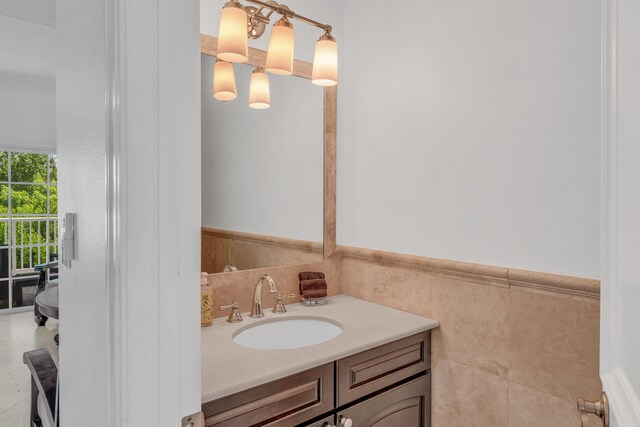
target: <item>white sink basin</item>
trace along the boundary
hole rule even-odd
[[[241,329],[234,334],[233,341],[238,344],[247,348],[272,350],[301,348],[326,342],[336,337],[342,333],[342,327],[338,324],[327,319],[304,317],[290,317],[282,319],[267,320]]]

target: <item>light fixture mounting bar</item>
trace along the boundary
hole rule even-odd
[[[317,27],[323,29],[326,33],[330,33],[332,29],[331,25],[324,24],[306,17],[297,14],[286,6],[277,3],[273,1],[266,2],[259,0],[247,0],[248,2],[256,4],[288,18],[295,19],[299,20],[306,23]]]

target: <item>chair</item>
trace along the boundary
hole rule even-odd
[[[30,427],[59,427],[58,406],[58,370],[48,350],[44,349],[39,349],[23,353],[23,360],[31,372],[31,397],[30,420]]]

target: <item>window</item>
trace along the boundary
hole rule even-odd
[[[0,151],[0,309],[6,309],[33,305],[39,274],[35,266],[56,260],[58,252],[57,185],[57,163],[55,155],[9,151]]]

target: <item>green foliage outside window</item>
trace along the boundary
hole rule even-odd
[[[57,222],[53,221],[49,222],[49,236],[47,236],[46,219],[17,222],[14,231],[13,242],[9,242],[9,224],[7,220],[1,220],[8,217],[10,208],[13,219],[41,218],[46,217],[48,213],[57,214],[57,164],[55,155],[12,152],[10,157],[8,152],[0,152],[0,246],[30,244],[43,244],[55,241]],[[29,266],[29,257],[32,265],[46,262],[46,247],[34,248],[19,248],[15,251],[17,268],[25,268]],[[50,251],[57,252],[57,247],[51,246]],[[46,184],[48,175],[50,184]]]

